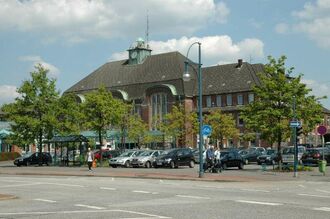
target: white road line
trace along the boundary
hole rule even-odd
[[[303,185],[297,185],[302,188],[307,188]]]
[[[321,207],[319,208],[313,208],[313,210],[324,211],[329,211],[330,213],[330,207]]]
[[[55,203],[58,201],[44,199],[34,199],[32,200],[46,202],[51,203]]]
[[[140,193],[147,194],[152,193],[147,191],[141,191],[135,190],[131,192],[136,193]]]
[[[149,214],[141,212],[134,211],[122,210],[112,210],[118,212],[122,212],[134,214],[137,214],[151,217],[164,218],[170,218],[172,217],[161,216],[159,215]]]
[[[259,192],[270,193],[270,191],[266,190],[250,189],[241,189],[241,191],[245,191],[254,192]]]
[[[100,187],[100,189],[105,190],[110,190],[114,191],[118,189],[114,188],[106,187]]]
[[[41,184],[53,185],[62,186],[73,187],[77,187],[84,188],[85,186],[73,184],[68,184],[54,183],[42,182]]]
[[[133,214],[137,214],[147,216],[148,216],[148,218],[154,217],[152,218],[161,218],[168,219],[172,217],[167,217],[158,215],[154,215],[140,212],[130,211],[122,210],[118,209],[120,210],[85,210],[67,211],[52,211],[44,212],[40,211],[34,212],[6,212],[0,213],[0,216],[4,216],[21,215],[40,215],[59,214],[73,214],[92,213],[100,213],[117,212],[121,212]]]
[[[282,203],[278,203],[264,202],[253,201],[245,200],[236,200],[236,202],[245,203],[252,204],[267,205],[274,206],[278,206],[283,205]]]
[[[315,190],[321,192],[325,193],[329,193],[330,195],[330,191],[323,190],[317,189]]]
[[[28,183],[30,184],[26,184],[14,185],[10,185],[0,186],[0,188],[5,188],[16,187],[31,186],[40,185],[43,183]]]
[[[104,207],[100,207],[87,205],[79,204],[75,204],[75,206],[79,207],[83,207],[93,209],[102,210],[106,209]]]
[[[305,196],[313,197],[326,198],[330,198],[330,196],[317,195],[311,194],[305,194],[301,193],[303,194],[298,194],[296,195]]]
[[[176,197],[186,198],[199,199],[210,199],[210,197],[206,197],[196,196],[180,195],[176,195]]]

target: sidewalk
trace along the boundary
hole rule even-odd
[[[224,182],[245,182],[268,181],[285,181],[296,180],[319,181],[325,181],[330,182],[330,174],[327,173],[325,177],[315,169],[309,172],[299,172],[297,178],[294,178],[292,172],[273,172],[269,166],[267,171],[263,171],[255,165],[253,166],[248,165],[244,170],[230,169],[218,174],[214,173],[204,173],[202,178],[199,178],[198,170],[198,165],[193,168],[186,168],[184,167],[176,169],[160,168],[156,169],[152,168],[148,169],[144,168],[122,168],[100,167],[93,169],[93,171],[88,171],[88,167],[68,167],[46,166],[15,167],[11,161],[0,162],[0,175],[25,175],[56,176],[78,176],[101,177],[141,178],[156,179],[183,180],[211,181]]]

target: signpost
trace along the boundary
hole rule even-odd
[[[322,161],[319,161],[319,171],[323,173],[323,175],[325,175],[325,171],[326,161],[324,159],[324,136],[327,132],[327,130],[326,126],[321,125],[319,126],[318,126],[317,130],[318,134],[322,136]]]
[[[209,125],[204,125],[203,124],[202,131],[203,136],[209,136],[212,132],[212,127]]]

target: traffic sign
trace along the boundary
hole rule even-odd
[[[202,134],[206,136],[209,136],[210,135],[212,131],[212,127],[209,125],[203,125],[202,130]]]
[[[325,135],[327,132],[327,128],[325,126],[321,125],[319,127],[318,125],[317,132],[321,135]]]
[[[294,121],[290,121],[290,127],[300,127],[301,125],[300,121],[296,121],[292,120]]]

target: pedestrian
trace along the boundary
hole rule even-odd
[[[221,172],[221,162],[220,158],[221,154],[220,149],[219,147],[216,147],[216,149],[214,153],[215,157],[215,167],[219,170],[217,171]]]
[[[86,158],[87,156],[87,160],[89,171],[92,171],[92,169],[91,169],[94,158],[94,156],[93,152],[92,152],[90,147],[89,146],[88,150]]]

